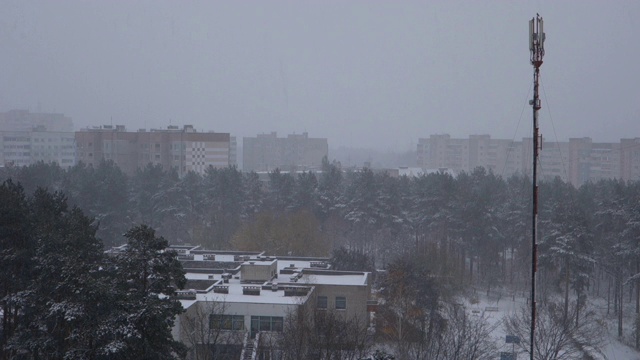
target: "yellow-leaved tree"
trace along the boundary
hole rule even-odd
[[[244,224],[234,235],[232,243],[237,250],[254,251],[266,250],[269,254],[279,255],[302,256],[328,256],[331,248],[330,240],[321,232],[319,222],[313,214],[304,210],[294,213],[276,215],[270,212],[264,212],[257,215],[252,222]]]

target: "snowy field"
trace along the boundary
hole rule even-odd
[[[512,352],[512,345],[505,342],[506,336],[505,330],[502,324],[502,319],[506,316],[512,314],[524,305],[527,299],[520,297],[515,297],[515,301],[511,296],[504,296],[500,299],[487,297],[486,294],[478,293],[478,303],[474,304],[467,304],[471,316],[484,316],[491,324],[495,325],[495,329],[492,333],[499,347],[499,352]],[[640,353],[628,346],[620,342],[616,338],[615,331],[616,323],[614,318],[604,322],[608,325],[603,329],[608,335],[605,340],[606,344],[603,350],[604,357],[601,357],[602,360],[640,360]],[[596,306],[603,317],[607,311],[597,304]],[[520,353],[516,359],[528,359],[528,355],[524,353]]]

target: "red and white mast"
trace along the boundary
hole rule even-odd
[[[531,321],[530,344],[530,360],[534,359],[535,330],[536,318],[536,282],[537,260],[537,228],[538,206],[537,165],[540,150],[539,139],[540,141],[538,118],[538,111],[541,107],[541,103],[539,97],[539,77],[540,67],[543,62],[545,34],[543,30],[543,19],[537,13],[535,18],[529,20],[530,61],[534,68],[534,84],[533,100],[530,100],[533,110],[533,156],[532,179],[533,186],[532,227],[532,245],[531,278]]]

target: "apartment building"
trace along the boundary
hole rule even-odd
[[[237,157],[237,138],[234,136],[230,136],[229,153],[229,161],[228,161],[230,166],[238,166]]]
[[[634,138],[632,139],[621,139],[620,146],[620,178],[627,181],[640,179],[640,138]]]
[[[640,138],[621,139],[619,143],[596,143],[590,138],[573,138],[566,142],[551,142],[541,139],[540,146],[538,174],[541,180],[550,180],[558,176],[565,181],[571,182],[574,186],[579,186],[589,181],[593,182],[605,179],[619,178],[625,180],[640,180]],[[420,138],[417,147],[417,165],[427,171],[435,169],[447,169],[456,172],[469,172],[478,166],[492,170],[496,175],[508,176],[515,174],[532,175],[532,138],[524,138],[520,141],[493,139],[488,135],[472,135],[465,139],[452,139],[448,134]]]
[[[32,163],[41,161],[47,163],[56,163],[63,168],[68,168],[75,165],[76,152],[75,143],[75,137],[73,132],[57,132],[47,131],[39,126],[31,132],[31,153]]]
[[[53,132],[73,132],[73,123],[71,118],[59,113],[33,113],[28,110],[12,110],[5,112],[0,112],[0,131],[28,132],[37,127]]]
[[[149,130],[141,129],[136,132],[130,132],[122,125],[105,125],[100,127],[84,129],[75,133],[77,148],[77,159],[89,165],[97,166],[102,160],[112,160],[126,173],[130,175],[134,174],[136,170],[149,164],[160,165],[167,169],[174,168],[181,176],[191,171],[201,174],[210,166],[217,167],[225,167],[231,165],[232,155],[236,153],[229,133],[199,132],[190,125],[185,125],[182,129],[177,126],[170,126],[165,129],[153,129]]]
[[[0,165],[7,166],[27,166],[41,161],[47,163],[56,163],[62,167],[67,168],[75,165],[75,141],[72,120],[62,114],[50,113],[32,113],[26,110],[12,110],[0,114]]]
[[[328,156],[328,142],[326,138],[310,138],[306,132],[302,134],[291,134],[284,138],[278,138],[276,131],[269,134],[260,134],[255,137],[243,137],[243,170],[248,171],[271,171],[276,169],[287,170],[307,170],[316,169],[321,166],[323,157]]]

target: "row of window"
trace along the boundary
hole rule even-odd
[[[35,144],[34,149],[59,149],[57,148],[64,149],[73,149],[73,146],[69,146],[47,145],[49,146],[41,145],[36,145]],[[27,146],[29,145],[24,145]]]
[[[140,159],[145,160],[149,160],[150,158],[150,154],[140,154]],[[156,160],[160,160],[161,158],[160,154],[155,154],[154,157]]]
[[[244,330],[244,316],[240,315],[210,315],[210,328],[216,329],[233,330]]]
[[[62,142],[74,142],[75,140],[75,138],[47,138],[46,141],[45,140],[45,138],[33,138],[34,143],[35,142],[58,142],[59,139]]]
[[[209,319],[210,323],[209,324],[212,329],[234,330],[245,330],[244,321],[244,315],[222,315],[212,314]],[[252,333],[263,331],[282,331],[283,329],[284,318],[275,316],[251,316],[251,329]]]
[[[346,297],[342,296],[336,296],[335,299],[335,309],[340,310],[345,310],[347,305],[346,301]],[[318,296],[317,299],[317,308],[320,309],[327,309],[328,307],[328,297],[326,296]]]
[[[284,321],[283,317],[265,316],[251,316],[251,332],[254,333],[260,331],[277,331],[281,332],[283,329],[283,325]]]
[[[140,148],[144,149],[148,149],[148,148],[152,147],[151,144],[147,143],[141,143],[140,146]],[[153,147],[154,148],[157,150],[159,150],[161,146],[161,144],[159,143],[155,143]]]
[[[55,152],[34,152],[33,155],[35,157],[41,157],[39,156],[48,157],[52,157],[50,156],[56,157],[60,155],[65,156],[73,156],[74,154],[61,153]]]
[[[244,330],[244,315],[215,315],[211,315],[209,319],[211,328],[227,330]],[[271,316],[251,316],[251,332],[254,333],[261,331],[283,331],[283,317]],[[346,297],[340,296],[335,296],[335,308],[339,310],[346,310]],[[317,296],[317,307],[320,309],[327,309],[328,305],[328,300],[327,296]]]

